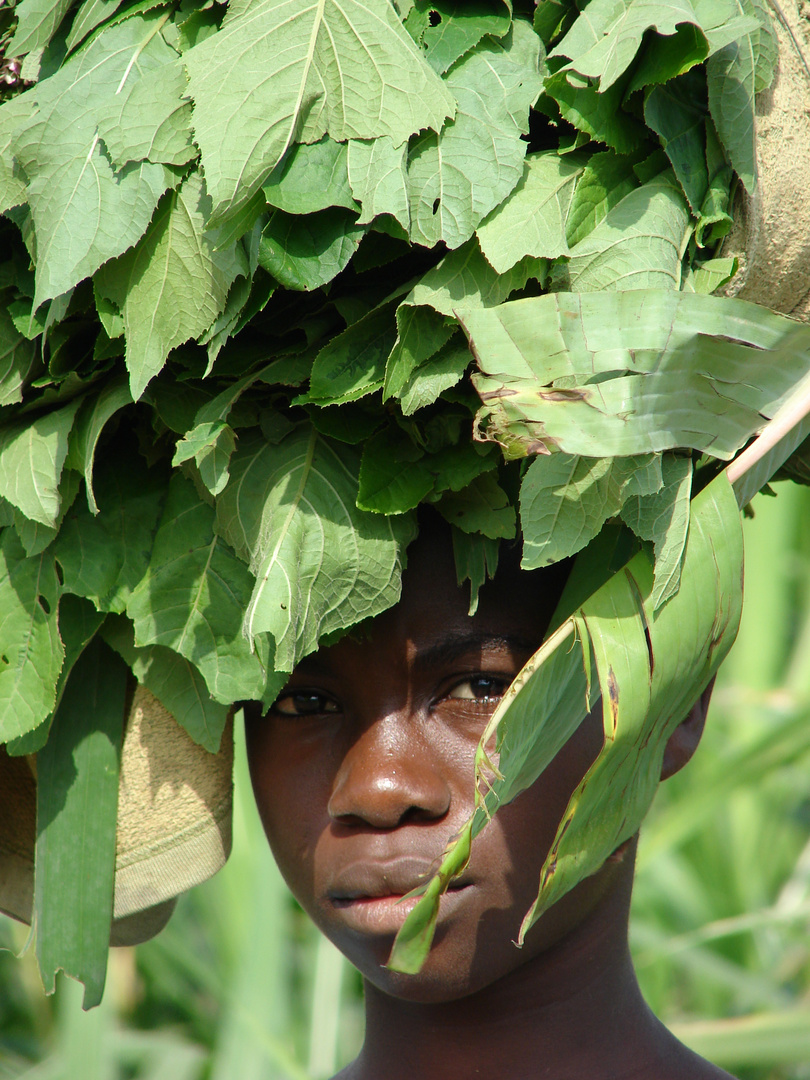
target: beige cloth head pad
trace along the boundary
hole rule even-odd
[[[219,753],[214,756],[195,743],[151,693],[139,685],[135,692],[127,722],[122,752],[117,830],[113,944],[133,944],[155,935],[166,923],[178,894],[207,879],[223,866],[231,849],[233,742],[232,720],[226,725]],[[10,757],[0,746],[0,910],[29,923],[33,904],[34,854],[36,831],[36,788],[34,771],[27,759]]]

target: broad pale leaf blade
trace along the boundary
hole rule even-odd
[[[621,508],[621,516],[637,536],[654,544],[655,553],[654,586],[650,601],[654,611],[678,591],[682,560],[689,528],[690,502],[693,471],[691,457],[665,454],[661,462],[663,484],[660,491],[647,494],[633,495]]]
[[[753,192],[757,179],[754,116],[755,71],[756,64],[751,37],[746,37],[739,41],[731,43],[709,58],[707,69],[710,111],[720,139],[735,170],[749,193]]]
[[[34,905],[37,931],[37,957],[46,992],[54,992],[56,971],[60,969],[85,984],[84,1008],[99,1004],[103,995],[113,904],[119,765],[128,677],[128,667],[99,639],[93,640],[76,663],[58,708],[47,744],[38,754],[37,832]]]
[[[459,59],[474,48],[486,36],[501,39],[510,29],[512,9],[511,0],[496,4],[483,0],[441,0],[437,3],[431,3],[426,0],[419,0],[409,13],[405,25],[423,51],[428,62],[438,73],[444,73]]]
[[[263,696],[268,672],[267,646],[252,652],[242,633],[242,622],[255,581],[244,564],[214,530],[214,510],[199,499],[193,484],[177,473],[169,483],[168,494],[146,573],[128,599],[126,610],[134,625],[136,646],[158,645],[167,646],[193,663],[205,678],[210,695],[223,704],[244,699],[258,699]]]
[[[213,754],[220,749],[221,738],[231,707],[213,700],[199,671],[189,660],[168,648],[158,645],[137,648],[134,643],[134,632],[131,622],[124,616],[109,616],[100,635],[124,660],[140,683],[148,689],[196,742]]]
[[[355,252],[365,232],[365,228],[357,224],[356,215],[351,211],[336,206],[316,213],[303,215],[289,214],[279,210],[273,211],[262,235],[259,251],[259,263],[280,284],[289,289],[310,291],[325,285],[345,269]]]
[[[155,12],[134,16],[98,35],[86,49],[74,55],[57,73],[39,83],[34,91],[39,112],[13,136],[11,148],[28,179],[28,200],[36,232],[37,254],[37,280],[34,306],[65,292],[104,263],[122,254],[143,235],[161,195],[180,180],[163,164],[140,161],[116,172],[98,128],[115,108],[117,88],[136,84],[166,62],[168,53],[176,58],[158,33],[167,16]]]
[[[0,311],[0,407],[20,402],[22,398],[22,389],[26,379],[36,359],[37,352],[35,343],[29,340],[18,331],[12,320],[7,308],[3,307]]]
[[[33,95],[30,91],[3,103],[0,107],[0,213],[4,213],[13,207],[27,203],[27,186],[25,178],[15,166],[11,146],[12,139],[17,129],[32,118],[36,110],[36,104]]]
[[[458,313],[484,376],[472,376],[484,404],[476,422],[513,457],[550,450],[593,457],[646,453],[688,446],[728,460],[777,410],[809,368],[808,330],[753,304],[694,294],[643,290],[625,293],[561,294],[512,302],[492,310]]]
[[[665,173],[657,178],[629,192],[588,235],[572,248],[568,262],[561,267],[557,279],[559,287],[579,291],[631,290],[645,288],[680,288],[683,249],[692,227],[689,206],[681,191]]]
[[[359,457],[348,445],[335,446],[307,426],[299,427],[275,446],[260,438],[243,438],[233,460],[230,483],[216,503],[219,528],[239,554],[249,561],[257,581],[244,621],[244,632],[251,642],[261,634],[271,634],[275,644],[275,671],[292,671],[299,659],[316,648],[321,635],[347,628],[388,608],[399,599],[403,549],[413,536],[414,527],[410,514],[389,518],[356,509]]]
[[[526,256],[553,259],[570,253],[566,239],[566,225],[576,186],[588,159],[575,153],[561,157],[555,150],[528,156],[525,161],[523,178],[509,197],[487,217],[477,230],[477,238],[484,255],[499,274],[504,273]]]
[[[47,526],[56,525],[59,515],[61,502],[59,490],[59,483],[68,450],[68,439],[80,402],[76,400],[55,410],[43,414],[32,421],[19,421],[0,431],[0,494],[30,519]]]
[[[706,117],[705,76],[690,73],[664,85],[654,87],[645,99],[644,115],[647,125],[657,133],[693,211],[698,211],[702,205],[709,187],[709,178],[706,159],[706,138],[705,123]]]
[[[638,156],[621,155],[606,151],[591,155],[574,191],[566,221],[566,238],[568,245],[572,247],[587,236],[623,198],[638,186],[638,179],[632,167],[639,162]]]
[[[184,60],[190,75],[189,92],[195,103],[195,133],[214,206],[214,225],[248,201],[295,142],[315,142],[327,133],[336,141],[389,137],[399,146],[423,127],[438,130],[456,108],[451,94],[426,63],[387,0],[345,0],[262,0],[232,6],[220,32],[185,53]],[[244,101],[251,100],[251,109],[244,109]],[[268,72],[268,58],[275,59]]]
[[[64,649],[59,636],[57,614],[60,591],[53,554],[46,551],[34,558],[29,558],[12,528],[5,528],[0,534],[0,742],[6,742],[36,728],[53,711],[57,682],[64,657]]]
[[[225,307],[230,286],[238,276],[247,274],[246,257],[238,245],[220,252],[214,249],[205,232],[210,203],[200,175],[193,172],[177,191],[168,194],[159,207],[142,241],[113,264],[104,267],[94,278],[97,290],[118,305],[123,315],[127,341],[126,359],[133,400],[138,400],[147,384],[162,368],[171,349],[203,333]]]
[[[348,157],[350,144],[336,142],[327,136],[317,143],[297,145],[269,177],[262,188],[268,204],[291,214],[310,214],[333,207],[341,207],[351,210],[358,210],[350,188]]]
[[[642,479],[644,493],[660,488],[662,482],[660,460],[657,455],[620,458],[588,458],[561,453],[535,457],[524,476],[520,496],[521,529],[524,537],[522,568],[530,570],[555,563],[579,551],[597,536],[606,520],[616,515],[629,497],[634,480]],[[652,485],[647,482],[650,475],[653,479]]]
[[[648,558],[642,553],[582,607],[581,616],[593,643],[605,708],[605,747],[571,799],[543,869],[537,902],[525,918],[520,937],[545,910],[584,877],[598,869],[617,846],[635,833],[648,809],[658,783],[667,738],[687,714],[730,649],[738,629],[742,604],[742,524],[734,492],[723,474],[694,498],[679,592],[655,612],[650,595],[651,577]],[[627,615],[613,620],[605,615],[602,596],[624,576],[627,586],[623,603]],[[637,599],[643,596],[643,616]],[[633,638],[625,637],[631,625]]]
[[[409,150],[408,183],[411,240],[430,247],[443,240],[449,248],[456,248],[469,238],[482,220],[516,187],[522,175],[526,144],[521,137],[528,127],[528,111],[542,89],[540,73],[540,41],[527,24],[518,19],[505,39],[484,42],[449,72],[446,81],[459,103],[455,119],[447,123],[439,136],[428,132],[412,142]]]
[[[406,231],[410,228],[410,212],[408,199],[407,148],[405,144],[397,146],[391,138],[379,138],[371,140],[352,140],[348,146],[348,173],[353,197],[360,203],[362,208],[357,224],[369,223],[376,217],[383,214],[392,215]]]
[[[71,6],[71,0],[22,0],[15,8],[18,20],[14,34],[7,46],[7,56],[17,57],[45,47],[51,39]]]

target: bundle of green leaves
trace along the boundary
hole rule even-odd
[[[650,617],[677,595],[683,572],[695,468],[705,484],[781,408],[808,367],[808,349],[788,320],[759,307],[708,295],[734,275],[736,263],[714,252],[728,228],[734,186],[755,187],[754,96],[773,76],[775,41],[761,0],[591,0],[581,11],[574,0],[230,0],[23,0],[5,11],[5,54],[15,62],[0,117],[0,738],[14,755],[43,748],[74,665],[103,640],[202,745],[215,750],[231,703],[248,698],[271,703],[300,657],[396,602],[404,554],[420,503],[430,503],[452,524],[459,581],[470,581],[472,609],[503,541],[522,536],[524,568],[542,567],[588,548],[612,521],[654,553]]]

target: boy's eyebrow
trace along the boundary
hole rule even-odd
[[[482,653],[489,650],[524,653],[530,656],[536,651],[540,644],[540,638],[531,640],[518,634],[465,633],[451,634],[438,641],[417,650],[414,657],[414,663],[420,667],[439,667],[451,663],[466,654],[474,652]]]

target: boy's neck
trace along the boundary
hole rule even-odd
[[[632,966],[627,943],[628,882],[625,899],[603,907],[558,946],[534,958],[508,976],[470,996],[445,1003],[415,1003],[396,998],[366,985],[366,1038],[360,1057],[335,1080],[493,1080],[643,1080],[729,1080],[728,1075],[696,1057],[676,1040],[653,1015],[642,998]]]

